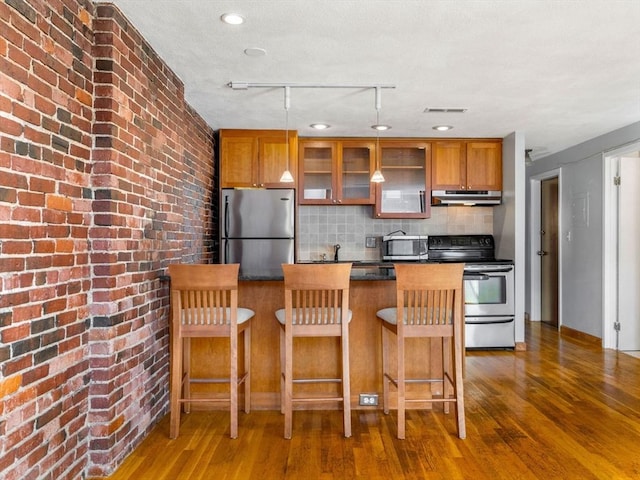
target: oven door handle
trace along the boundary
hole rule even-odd
[[[482,281],[489,280],[491,277],[489,275],[483,274],[466,274],[466,272],[463,276],[463,280],[475,280]]]
[[[480,274],[501,273],[507,273],[512,271],[514,267],[507,267],[505,268],[500,268],[484,269],[480,271],[470,270],[465,270],[465,275],[468,274]]]

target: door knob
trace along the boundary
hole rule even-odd
[[[548,252],[543,250],[542,250],[535,252],[540,256],[544,256],[548,254]]]

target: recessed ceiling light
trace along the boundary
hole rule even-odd
[[[245,49],[244,52],[247,56],[257,57],[264,56],[267,54],[266,50],[261,48],[255,47],[252,47]]]
[[[315,123],[310,125],[310,127],[311,127],[318,130],[324,130],[330,128],[330,125],[323,123]]]
[[[424,109],[424,113],[464,113],[468,110],[467,108],[457,107],[427,107]]]
[[[241,15],[233,13],[225,13],[220,17],[223,22],[232,25],[239,25],[243,23],[244,19]]]
[[[377,125],[372,125],[371,128],[379,131],[383,131],[391,129],[392,127],[388,125],[380,124],[375,124]]]
[[[447,125],[436,125],[431,128],[438,131],[447,131],[453,129],[453,126]]]

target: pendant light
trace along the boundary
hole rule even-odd
[[[386,130],[391,128],[385,125],[381,125],[379,121],[379,113],[381,106],[381,94],[380,87],[375,87],[376,124],[372,126],[376,131],[376,151],[375,153],[376,157],[375,168],[374,172],[371,177],[370,182],[375,183],[381,183],[385,181],[385,179],[381,171],[380,159],[379,142],[379,134],[380,130]]]
[[[289,153],[290,149],[289,143],[288,124],[288,115],[290,104],[290,87],[285,85],[284,90],[285,119],[285,132],[286,154],[286,169],[283,173],[280,179],[280,183],[293,183],[294,179],[290,171],[290,157]]]

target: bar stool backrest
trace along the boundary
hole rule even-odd
[[[232,326],[237,325],[237,296],[239,264],[191,265],[170,264],[169,269],[171,280],[171,300],[174,327],[181,337],[194,337],[222,336],[225,332],[230,333]]]

